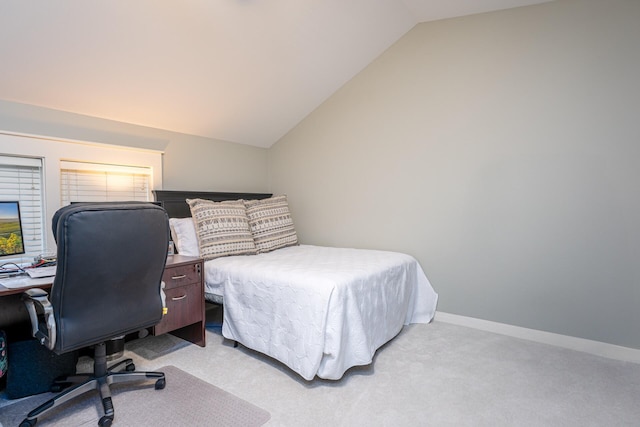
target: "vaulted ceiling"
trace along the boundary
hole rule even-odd
[[[173,131],[268,148],[345,83],[418,23],[544,2],[549,0],[168,0],[54,0],[43,2],[16,0],[3,0],[0,5],[0,99]]]

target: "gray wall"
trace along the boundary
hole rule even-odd
[[[439,310],[447,312],[640,349],[640,228],[637,223],[640,217],[640,0],[560,0],[552,3],[418,25],[269,150],[271,192],[288,194],[299,234],[303,243],[390,249],[407,252],[417,257],[440,296]]]
[[[164,151],[163,160],[163,188],[169,190],[180,190],[243,191],[268,192],[267,149],[252,147],[216,140],[129,124],[0,100],[0,130],[68,139]]]

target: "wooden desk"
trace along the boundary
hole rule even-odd
[[[159,324],[151,328],[152,334],[159,335],[167,332],[203,347],[205,346],[205,313],[203,267],[203,260],[197,257],[191,257],[179,255],[173,255],[168,257],[163,277],[165,285],[166,304],[168,311]]]
[[[167,258],[163,279],[165,283],[166,304],[168,311],[159,324],[151,328],[152,334],[159,335],[168,332],[203,347],[205,346],[205,327],[203,265],[203,259],[178,255],[174,255]],[[20,295],[27,289],[36,287],[48,290],[52,287],[53,276],[49,283],[41,283],[37,285],[14,289],[0,285],[0,327],[20,321],[29,321],[24,305],[20,300]]]

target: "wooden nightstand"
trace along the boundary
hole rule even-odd
[[[199,258],[179,255],[169,255],[167,261],[163,276],[165,286],[166,304],[168,311],[159,324],[151,328],[151,334],[158,335],[169,332],[179,337],[203,347],[205,346],[205,330],[203,264],[203,260]]]

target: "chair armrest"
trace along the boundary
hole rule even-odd
[[[38,288],[33,288],[25,291],[22,295],[22,299],[28,312],[32,326],[32,335],[43,345],[53,351],[56,341],[56,328],[55,319],[53,315],[53,308],[48,299],[48,292]],[[38,315],[39,310],[44,316],[44,324],[46,327],[46,333],[41,330]]]
[[[35,298],[36,297],[47,297],[48,293],[43,289],[39,288],[31,288],[26,290],[25,290],[24,294],[27,294],[27,296]]]

